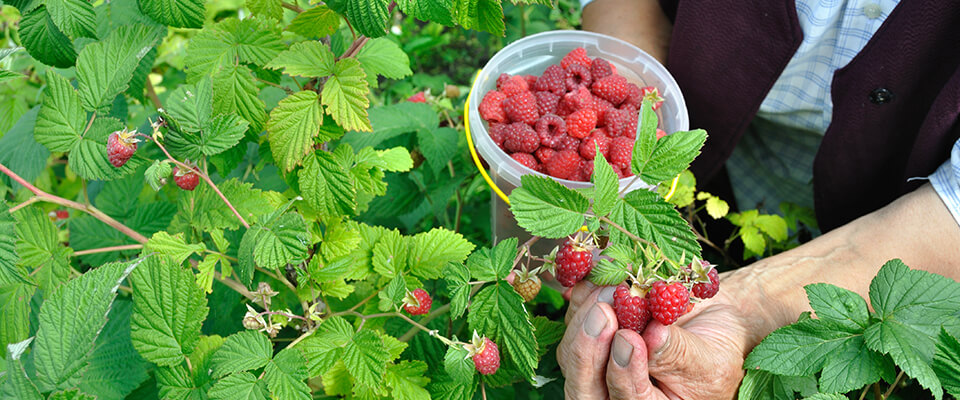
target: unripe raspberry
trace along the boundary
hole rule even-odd
[[[529,302],[535,298],[541,289],[542,283],[538,276],[531,276],[525,279],[518,278],[515,280],[513,285],[515,290],[523,297],[524,301]]]

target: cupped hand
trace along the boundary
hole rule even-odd
[[[674,324],[666,327],[653,319],[642,334],[627,329],[619,330],[612,304],[614,287],[597,287],[587,282],[580,282],[570,294],[570,306],[566,315],[567,329],[558,349],[558,361],[566,380],[565,389],[566,398],[573,400],[612,399],[733,399],[743,375],[742,364],[750,346],[752,336],[748,324],[733,299],[721,289],[717,296],[696,305],[694,309]]]

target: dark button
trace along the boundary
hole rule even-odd
[[[870,101],[875,104],[882,104],[887,103],[893,100],[894,96],[893,92],[885,88],[878,88],[870,91]]]

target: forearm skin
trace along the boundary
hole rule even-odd
[[[672,30],[672,25],[664,13],[657,0],[594,0],[583,9],[582,20],[582,29],[616,37],[631,43],[644,50],[661,62],[665,64]]]

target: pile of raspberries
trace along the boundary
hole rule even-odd
[[[591,59],[584,48],[578,48],[565,55],[559,64],[550,65],[541,76],[501,74],[497,80],[496,89],[485,94],[478,108],[480,115],[489,125],[488,131],[492,140],[516,161],[531,169],[557,178],[578,181],[590,181],[598,149],[622,179],[633,175],[630,165],[638,122],[638,110],[645,99],[652,101],[654,111],[664,102],[656,87],[639,87],[617,73],[613,65],[602,58]],[[657,136],[662,137],[665,133],[658,129]]]

